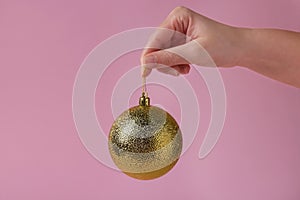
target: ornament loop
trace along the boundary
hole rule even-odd
[[[150,99],[147,94],[148,93],[142,92],[142,95],[139,100],[139,105],[142,106],[150,106]]]

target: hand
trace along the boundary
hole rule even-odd
[[[201,54],[202,48],[195,48],[195,44],[200,44],[210,55],[217,66],[228,67],[235,66],[238,62],[239,58],[241,54],[239,50],[240,39],[243,35],[241,29],[222,24],[213,20],[196,13],[193,11],[184,7],[177,7],[166,18],[152,38],[149,41],[147,46],[154,46],[158,48],[146,48],[142,54],[141,61],[143,66],[142,71],[142,76],[148,76],[153,68],[165,73],[173,75],[186,74],[189,72],[190,68],[189,64],[195,64],[205,66],[205,60]],[[161,65],[166,65],[172,68],[161,67]],[[179,51],[184,57],[178,55]],[[165,29],[174,30],[169,32]],[[186,57],[192,58],[187,61]]]
[[[219,67],[223,67],[242,66],[271,78],[300,88],[300,58],[299,54],[300,50],[300,33],[291,31],[275,29],[254,29],[233,27],[215,21],[184,7],[176,7],[168,16],[160,26],[154,35],[149,41],[146,49],[143,51],[141,59],[142,66],[142,76],[145,77],[151,73],[151,70],[155,68],[161,72],[177,76],[180,74],[187,74],[190,69],[189,64],[195,64],[201,66],[207,66],[213,64]]]

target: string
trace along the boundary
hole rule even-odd
[[[148,97],[147,90],[146,81],[146,77],[144,76],[142,76],[142,94],[146,96],[147,97]],[[146,70],[145,69],[145,67],[142,63],[142,71]]]
[[[147,93],[146,81],[146,77],[142,77],[142,93],[145,94],[146,98],[148,96]]]

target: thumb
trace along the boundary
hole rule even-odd
[[[199,66],[210,66],[214,67],[215,65],[212,59],[208,53],[201,44],[196,41],[197,40],[193,40],[189,42],[182,45],[176,46],[171,48],[158,51],[152,52],[146,55],[142,58],[142,62],[144,66],[142,69],[142,74],[144,77],[151,73],[151,70],[155,68],[157,69],[163,67],[168,66],[172,67],[176,66],[175,68],[179,66],[187,66],[187,64],[195,64]]]
[[[151,73],[152,69],[157,69],[162,72],[164,72],[173,75],[179,75],[179,72],[173,68],[168,68],[178,66],[183,67],[188,67],[190,66],[186,65],[190,63],[182,57],[177,54],[172,52],[171,50],[172,48],[169,49],[161,50],[150,53],[146,55],[142,58],[143,67],[142,70],[142,74],[144,77],[149,75]]]
[[[189,62],[177,54],[172,52],[171,50],[173,48],[168,49],[157,51],[147,54],[144,58],[144,64],[157,64],[169,66],[173,66],[185,64],[189,64]],[[155,68],[158,66],[153,65],[149,65],[149,67]]]

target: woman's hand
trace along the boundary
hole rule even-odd
[[[243,66],[271,78],[300,88],[300,33],[285,30],[271,29],[253,29],[233,27],[215,21],[184,7],[176,7],[168,16],[160,26],[154,35],[149,41],[146,49],[143,51],[141,59],[142,66],[142,76],[147,77],[154,68],[164,73],[173,75],[186,74],[189,72],[190,68],[189,64],[195,64],[201,66],[207,66],[214,62],[208,61],[208,57],[211,58],[218,67],[222,67]],[[206,52],[210,55],[207,56]]]
[[[152,69],[155,68],[162,72],[174,75],[184,74],[188,73],[190,68],[189,64],[203,64],[203,57],[200,56],[202,49],[198,49],[191,51],[192,46],[194,46],[195,42],[205,48],[217,66],[228,67],[235,66],[238,62],[240,56],[241,56],[239,51],[240,39],[242,36],[242,31],[237,28],[222,24],[196,13],[193,11],[184,7],[177,7],[172,11],[160,26],[159,28],[152,38],[148,41],[148,46],[159,46],[159,48],[151,48],[145,49],[142,55],[141,61],[144,66],[142,73],[143,77],[149,75]],[[172,52],[173,47],[176,47],[176,52],[180,51],[181,53],[193,58],[193,63],[178,55]],[[158,64],[166,65],[172,68],[167,69]],[[187,37],[183,39],[183,33]],[[165,29],[173,30],[173,32],[166,30]],[[182,35],[177,33],[176,32],[182,33]]]

